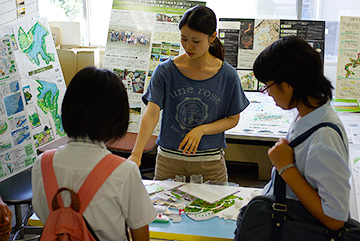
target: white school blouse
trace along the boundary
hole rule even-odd
[[[297,168],[307,181],[318,193],[321,199],[321,204],[325,215],[338,220],[347,221],[349,214],[349,209],[350,183],[349,185],[350,171],[348,165],[348,140],[342,123],[336,113],[330,105],[330,101],[311,112],[292,124],[289,129],[288,134],[286,139],[290,142],[310,128],[322,122],[330,122],[336,124],[342,132],[343,140],[335,130],[330,127],[324,127],[319,129],[315,132],[302,143],[294,148],[295,162]],[[271,181],[264,187],[263,194],[268,195],[273,195],[275,172],[275,168],[273,168]],[[287,198],[298,199],[287,184],[286,187],[286,194]]]
[[[95,195],[83,214],[86,219],[100,240],[125,240],[125,220],[131,229],[137,229],[149,224],[156,218],[156,212],[150,199],[141,181],[140,171],[134,162],[127,160],[117,167],[114,171],[103,184]],[[55,173],[59,187],[67,187],[77,192],[84,181],[90,172],[101,159],[111,152],[106,149],[104,143],[71,142],[58,148],[53,160]],[[37,159],[32,169],[33,205],[35,212],[44,225],[49,214],[41,171],[40,155]],[[70,204],[69,194],[65,191],[62,195],[65,206]]]

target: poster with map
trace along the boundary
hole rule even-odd
[[[259,84],[261,84],[256,78],[253,71],[247,70],[237,70],[237,72],[239,76],[243,90],[245,91],[250,90],[254,90],[255,92],[258,88]]]
[[[351,17],[341,16],[340,26],[339,43],[337,70],[336,91],[335,96],[338,98],[360,98],[360,17]]]
[[[225,47],[225,59],[236,68],[245,69],[252,69],[253,63],[260,52],[280,37],[280,20],[252,19],[243,19],[221,18],[219,20],[219,36]],[[235,42],[238,47],[235,50],[233,47]],[[231,43],[231,45],[227,43]]]
[[[0,173],[0,181],[32,165],[36,155],[36,149],[65,135],[61,120],[61,103],[66,90],[66,87],[56,52],[49,25],[46,18],[38,18],[33,20],[17,21],[13,24],[0,27],[1,48],[0,55],[0,114],[1,118],[0,125],[0,158],[2,166]]]
[[[12,37],[8,36],[0,39],[0,158],[1,162],[0,167],[0,181],[5,179],[31,166],[36,158],[36,150],[32,136],[30,120],[25,105],[25,97],[21,89],[20,76],[18,67],[15,56]]]
[[[225,60],[235,68],[237,69],[244,90],[253,91],[258,91],[261,84],[254,79],[255,78],[253,74],[251,74],[253,64],[258,55],[268,46],[280,38],[290,35],[294,35],[299,36],[305,40],[314,48],[319,49],[318,51],[323,59],[324,55],[325,29],[325,21],[299,20],[273,19],[249,19],[227,18],[219,18],[219,37],[224,45],[225,51]]]
[[[238,54],[238,68],[252,69],[252,65],[256,58],[260,53],[264,49],[279,38],[280,24],[280,20],[273,20],[257,19],[252,20],[245,20],[241,21],[240,30],[240,34]]]
[[[15,54],[19,67],[19,71],[21,75],[21,87],[25,97],[26,108],[30,117],[31,127],[36,148],[59,138],[65,135],[62,125],[60,112],[62,100],[66,90],[66,87],[50,30],[50,28],[46,18],[39,18],[34,20],[19,23],[11,26],[12,31],[17,47]]]

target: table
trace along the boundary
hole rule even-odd
[[[211,241],[230,240],[234,240],[234,232],[236,228],[236,221],[230,220],[225,220],[215,217],[209,220],[201,221],[195,221],[189,218],[185,215],[183,215],[182,222],[178,223],[171,223],[171,221],[168,223],[153,223],[149,224],[150,236],[152,238],[162,239],[177,240],[202,241]]]
[[[150,238],[160,239],[192,241],[217,241],[234,240],[234,232],[236,228],[236,221],[228,219],[226,220],[221,218],[215,217],[211,219],[202,221],[195,221],[188,217],[187,215],[183,214],[181,223],[172,223],[172,220],[168,223],[158,223],[154,222],[149,224]],[[237,187],[244,199],[242,203],[245,205],[254,195],[259,195],[262,189],[257,188]],[[183,183],[164,181],[143,180],[144,185],[148,185],[155,183],[167,190],[168,187],[172,188]],[[174,183],[173,187],[170,183]]]
[[[182,221],[179,223],[159,223],[154,222],[149,224],[150,238],[153,239],[162,239],[188,241],[226,241],[234,239],[234,232],[236,228],[236,220],[227,220],[216,217],[203,221],[195,221],[183,214],[182,217]],[[237,187],[241,193],[241,195],[244,199],[243,202],[244,206],[254,195],[260,195],[261,189],[257,188]],[[143,180],[144,185],[149,185],[153,183],[160,184],[165,189],[168,187],[173,188],[183,183],[165,181]],[[34,226],[42,226],[41,222],[35,214],[29,219],[29,225]]]

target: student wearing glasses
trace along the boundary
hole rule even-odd
[[[163,110],[161,124],[161,130],[157,140],[158,148],[158,153],[156,161],[155,179],[161,180],[173,178],[177,175],[183,175],[188,178],[194,174],[202,174],[204,181],[210,180],[218,182],[227,182],[227,171],[223,151],[226,146],[224,131],[233,127],[238,123],[240,112],[244,110],[249,103],[243,92],[237,72],[234,68],[224,61],[224,48],[217,36],[216,27],[217,23],[215,13],[209,8],[202,6],[197,6],[186,11],[181,20],[179,26],[181,33],[181,44],[186,52],[174,59],[170,59],[158,65],[154,71],[147,91],[143,97],[143,102],[147,105],[135,146],[129,159],[134,161],[140,165],[144,147],[158,122],[160,110]]]
[[[275,84],[277,83],[275,82],[272,83],[267,86],[265,85],[260,86],[259,91],[264,94],[268,94],[268,89]]]
[[[323,74],[323,64],[319,54],[305,41],[299,37],[289,36],[277,41],[265,49],[257,58],[253,66],[255,77],[261,82],[265,84],[263,91],[273,98],[277,105],[283,109],[288,110],[296,108],[299,113],[290,127],[286,139],[282,138],[267,152],[274,167],[272,171],[272,179],[264,188],[264,195],[273,195],[275,172],[277,170],[286,183],[286,192],[287,198],[299,200],[310,213],[328,228],[332,230],[340,229],[349,216],[349,203],[350,187],[349,182],[350,172],[348,166],[348,144],[346,134],[342,123],[330,104],[333,88],[330,82]],[[322,122],[331,122],[338,126],[341,131],[343,138],[333,129],[329,127],[320,128],[301,144],[293,149],[287,144],[310,128]]]

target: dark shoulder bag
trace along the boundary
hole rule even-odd
[[[237,221],[237,227],[235,231],[235,241],[297,241],[360,241],[360,223],[353,219],[349,218],[342,228],[337,231],[331,231],[309,213],[303,205],[298,201],[286,198],[286,187],[285,182],[276,170],[274,192],[275,198],[272,196],[259,196],[255,197],[244,207],[240,211]],[[336,130],[343,139],[340,129],[333,123],[324,122],[313,127],[292,141],[289,145],[293,148],[301,143],[310,136],[313,132],[322,127],[328,126]]]

